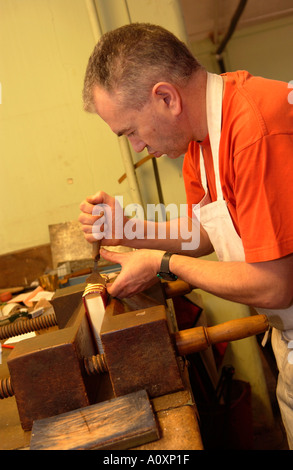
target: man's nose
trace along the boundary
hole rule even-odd
[[[143,151],[146,146],[145,142],[141,140],[134,137],[128,137],[129,140],[135,152],[139,153]]]

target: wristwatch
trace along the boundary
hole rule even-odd
[[[160,270],[157,274],[157,276],[165,280],[169,281],[173,281],[177,280],[177,276],[169,270],[169,263],[170,257],[175,253],[165,252],[162,258],[161,264],[160,266]]]

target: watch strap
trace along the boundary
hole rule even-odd
[[[162,258],[160,268],[160,272],[169,273],[170,273],[170,270],[169,265],[170,259],[173,254],[174,253],[166,252],[165,252]]]
[[[172,281],[177,280],[177,276],[170,271],[170,269],[169,264],[171,256],[175,253],[165,252],[163,256],[161,261],[160,270],[158,274],[157,275],[162,278],[166,280],[170,280]]]

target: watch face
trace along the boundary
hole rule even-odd
[[[171,273],[167,273],[161,272],[159,273],[159,277],[160,277],[165,280],[169,281],[173,281],[177,280],[177,276],[170,272]]]

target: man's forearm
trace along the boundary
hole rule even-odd
[[[222,262],[194,259],[188,257],[173,255],[170,261],[170,268],[177,276],[195,287],[200,288],[219,297],[232,301],[256,307],[264,308],[277,309],[287,308],[292,302],[293,296],[291,278],[292,280],[292,257],[261,263],[250,264],[243,262]]]

